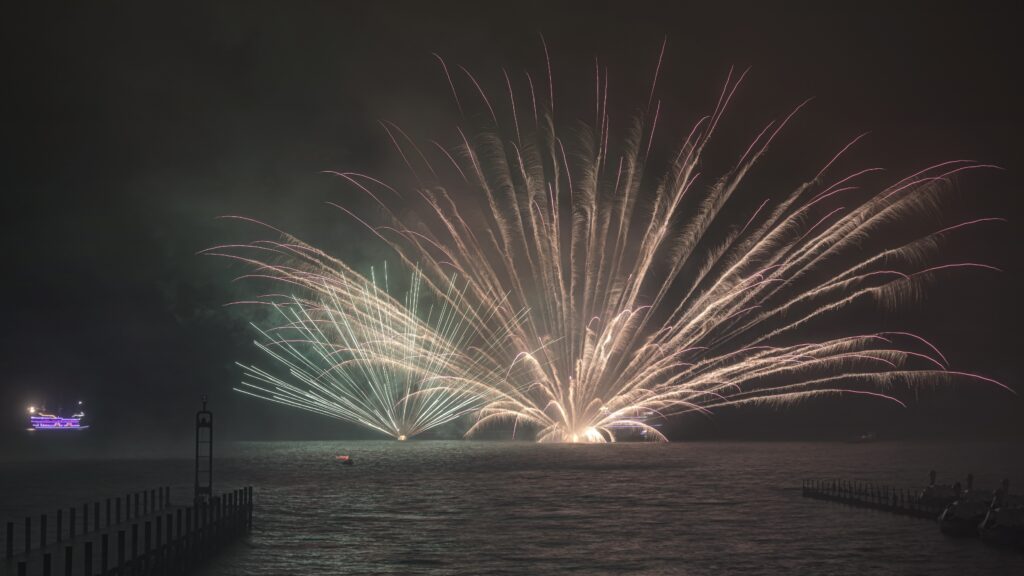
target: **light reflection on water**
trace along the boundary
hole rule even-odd
[[[833,574],[1024,574],[1023,554],[989,548],[974,540],[951,540],[940,535],[935,523],[800,498],[800,480],[805,477],[837,477],[883,482],[906,487],[922,485],[933,467],[949,480],[973,470],[978,486],[994,486],[1006,475],[1018,492],[1024,483],[1019,444],[680,443],[582,446],[487,442],[377,442],[238,443],[222,451],[214,473],[218,489],[254,484],[258,505],[252,537],[222,554],[202,572],[206,575],[291,574],[695,574],[722,572]],[[173,483],[177,500],[187,500],[191,463],[164,459],[75,463],[77,481],[49,474],[57,464],[2,464],[0,515],[15,517],[48,501],[66,483],[61,496],[73,501],[135,487]],[[340,466],[333,456],[351,453],[356,466]]]

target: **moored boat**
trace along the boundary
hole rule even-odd
[[[1001,506],[997,508],[990,509],[978,527],[979,536],[986,543],[998,545],[1024,547],[1024,504],[1015,506]]]
[[[948,506],[939,517],[940,530],[945,534],[956,537],[977,535],[979,526],[992,506],[994,492],[990,490],[971,490],[961,495],[956,501]]]

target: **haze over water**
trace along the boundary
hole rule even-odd
[[[1004,477],[1011,478],[1011,491],[1020,492],[1024,484],[1021,444],[1001,443],[923,444],[884,442],[869,444],[817,443],[697,443],[585,445],[540,445],[524,442],[338,441],[324,442],[239,443],[222,446],[214,470],[217,491],[252,484],[256,492],[255,527],[249,540],[228,549],[205,567],[203,575],[294,574],[693,574],[738,572],[804,574],[911,574],[1024,573],[1024,554],[988,547],[975,539],[955,540],[940,535],[936,523],[801,498],[800,481],[806,477],[858,479],[909,488],[923,485],[931,468],[938,470],[940,481],[952,482],[973,471],[977,487],[993,487]],[[169,483],[175,502],[186,502],[191,495],[192,461],[173,459],[0,462],[0,517],[17,519],[27,513]],[[344,468],[333,459],[344,452],[352,455],[357,465]]]

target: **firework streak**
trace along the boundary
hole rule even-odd
[[[933,262],[941,244],[968,227],[1001,220],[995,217],[942,224],[937,212],[954,174],[988,166],[962,160],[935,165],[887,186],[866,189],[863,183],[877,168],[836,177],[829,170],[860,136],[833,156],[812,180],[775,198],[759,198],[744,187],[745,177],[792,115],[767,125],[728,172],[714,179],[699,174],[702,155],[743,77],[729,77],[712,112],[681,133],[655,177],[646,172],[661,108],[652,85],[649,110],[616,138],[607,104],[607,72],[595,69],[595,124],[565,137],[556,129],[554,92],[549,63],[546,88],[527,73],[518,92],[506,73],[504,97],[492,98],[465,68],[457,75],[439,58],[462,116],[481,127],[458,130],[458,145],[419,144],[391,122],[382,126],[418,183],[404,192],[368,175],[332,172],[373,202],[383,226],[336,205],[394,248],[426,289],[447,307],[436,319],[424,321],[373,286],[356,280],[347,266],[292,238],[216,251],[251,262],[261,275],[293,283],[314,296],[281,309],[309,349],[294,349],[278,338],[280,352],[264,345],[304,385],[298,388],[257,369],[249,369],[276,401],[366,423],[394,435],[414,432],[472,409],[475,419],[468,435],[494,424],[531,428],[539,441],[611,442],[624,427],[664,441],[652,421],[677,414],[752,404],[783,404],[821,396],[864,395],[899,404],[898,390],[959,381],[1004,385],[982,376],[950,370],[942,353],[921,336],[907,332],[854,333],[819,339],[821,320],[863,299],[893,308],[919,298],[928,281],[955,269],[993,269],[977,262]],[[341,340],[346,355],[357,349],[358,369],[332,381],[331,394],[320,389],[336,351],[320,342]],[[449,380],[444,386],[429,385],[421,401],[416,380]],[[268,249],[281,260],[239,254]],[[404,372],[397,389],[389,362]],[[472,101],[456,89],[464,80]],[[411,409],[418,424],[402,424]],[[922,221],[935,226],[913,234]],[[315,332],[326,321],[332,334]],[[367,399],[365,390],[388,392]],[[479,99],[479,115],[470,108]]]
[[[301,287],[303,281],[312,282],[318,301],[278,295],[268,301],[275,311],[271,329],[255,327],[262,337],[255,345],[288,371],[285,379],[259,367],[243,365],[244,379],[238,391],[278,403],[360,424],[401,440],[453,420],[480,406],[490,383],[474,359],[473,330],[453,305],[466,305],[453,278],[438,305],[421,303],[422,276],[415,273],[403,304],[390,297],[386,264],[381,287],[373,270],[367,280],[342,267],[329,274],[305,274],[289,268],[289,280]],[[279,244],[270,250],[288,250],[289,245]],[[308,251],[306,257],[315,257],[315,251]]]

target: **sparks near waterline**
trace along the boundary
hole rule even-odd
[[[749,190],[747,175],[802,104],[781,120],[767,123],[728,172],[711,180],[699,172],[702,157],[745,73],[728,78],[711,112],[678,134],[665,169],[648,170],[662,107],[655,90],[662,60],[660,55],[645,113],[619,134],[608,104],[608,72],[595,63],[593,125],[564,138],[559,128],[551,63],[547,59],[545,87],[527,72],[516,80],[503,70],[505,95],[498,101],[464,67],[452,68],[437,57],[460,115],[476,128],[458,127],[455,147],[416,141],[393,123],[381,124],[416,184],[398,187],[356,172],[330,172],[370,199],[386,223],[377,225],[342,205],[335,205],[397,251],[408,265],[422,270],[423,283],[443,299],[453,273],[466,286],[458,298],[474,305],[465,316],[478,340],[490,345],[473,366],[487,377],[466,389],[481,397],[469,435],[491,424],[532,427],[540,441],[605,442],[623,427],[644,430],[649,438],[666,439],[644,415],[669,416],[753,404],[780,404],[829,395],[864,395],[903,405],[894,388],[974,381],[1011,389],[985,376],[951,370],[942,352],[919,334],[903,331],[852,333],[825,339],[810,338],[816,323],[866,299],[891,308],[919,298],[927,282],[955,270],[987,273],[998,269],[975,262],[932,262],[942,245],[968,228],[1000,221],[999,217],[943,222],[938,212],[954,175],[990,166],[961,159],[937,164],[888,185],[874,185],[875,167],[835,176],[835,166],[861,136],[825,159],[813,179],[773,199]],[[257,256],[244,257],[263,275],[292,283],[293,263]],[[319,267],[302,286],[315,293],[335,279],[337,263]],[[303,264],[308,246],[290,255]],[[400,361],[386,352],[374,362]],[[300,246],[285,234],[281,246]],[[737,202],[752,193],[756,201]]]

